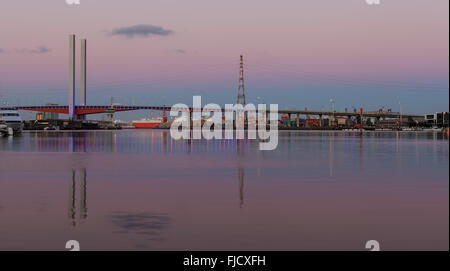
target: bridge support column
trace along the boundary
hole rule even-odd
[[[73,119],[78,120],[86,120],[86,115],[85,114],[81,114],[79,115],[75,115],[75,118]]]
[[[322,127],[323,127],[323,116],[321,115],[319,115],[319,121],[320,119],[319,126]]]
[[[81,105],[85,106],[86,104],[86,64],[87,52],[86,43],[87,43],[86,39],[82,39],[81,42],[81,58],[80,63],[81,67],[80,86],[80,99]],[[86,115],[82,115],[78,117],[82,120],[86,120]]]
[[[69,92],[68,99],[69,97],[68,106],[69,120],[73,120],[75,117],[75,35],[70,35],[69,38]]]
[[[299,119],[299,114],[296,114],[296,126],[299,127],[300,126]]]

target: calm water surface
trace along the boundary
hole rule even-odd
[[[250,140],[214,140],[172,141],[168,131],[157,130],[137,131],[116,131],[62,132],[24,132],[21,137],[0,138],[0,250],[63,250],[67,240],[79,240],[82,250],[364,250],[365,242],[372,239],[378,240],[383,250],[449,250],[449,142],[446,134],[429,132],[367,132],[362,135],[343,132],[280,132],[279,145],[275,151],[259,151],[258,142]]]

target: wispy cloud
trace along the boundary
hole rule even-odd
[[[136,36],[140,37],[161,36],[166,36],[170,35],[174,33],[175,32],[169,29],[164,29],[163,27],[146,24],[138,24],[140,25],[135,25],[131,26],[123,27],[116,28],[109,32],[109,35],[114,36],[126,36],[124,37],[132,38]]]
[[[5,53],[5,50],[1,48],[0,49],[0,54]]]
[[[48,48],[44,46],[40,46],[35,49],[31,50],[30,52],[34,54],[42,54],[51,52],[53,50],[50,48]]]
[[[187,54],[188,53],[187,50],[181,49],[176,49],[172,51],[179,54]]]
[[[24,53],[39,54],[43,54],[48,53],[52,51],[52,49],[45,46],[39,46],[34,49],[25,49],[23,48],[14,50],[18,53]]]

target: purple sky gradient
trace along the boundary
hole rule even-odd
[[[449,87],[449,0],[383,0],[379,6],[368,6],[364,0],[284,0],[278,1],[256,0],[230,0],[224,1],[196,0],[183,1],[167,0],[81,0],[81,6],[69,6],[62,0],[2,0],[0,13],[0,96],[23,103],[50,102],[66,103],[68,75],[68,35],[72,33],[88,40],[88,104],[104,103],[112,96],[122,103],[171,104],[181,102],[190,103],[194,94],[202,94],[207,101],[221,104],[235,101],[237,82],[239,54],[244,54],[246,66],[246,93],[249,101],[256,102],[258,96],[267,102],[279,103],[281,107],[314,108],[329,107],[330,98],[336,100],[336,108],[356,106],[375,110],[382,106],[395,108],[400,100],[406,111],[420,113],[431,111],[448,110]],[[112,30],[141,24],[150,25],[172,32],[166,35],[133,36],[110,35]]]

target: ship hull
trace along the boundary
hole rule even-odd
[[[138,129],[148,129],[155,128],[159,127],[160,123],[148,123],[142,122],[144,123],[132,123],[133,126]]]

